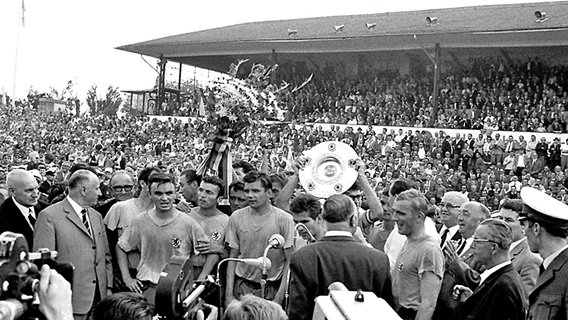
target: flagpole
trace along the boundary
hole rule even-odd
[[[14,102],[15,100],[16,92],[17,76],[18,58],[19,54],[19,50],[20,34],[21,28],[25,22],[24,17],[25,8],[24,5],[24,0],[22,0],[22,5],[20,10],[21,12],[21,25],[20,23],[20,19],[18,19],[17,37],[16,40],[15,60],[14,65],[13,81],[12,98]]]

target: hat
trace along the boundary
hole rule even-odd
[[[55,174],[57,170],[56,168],[52,167],[48,168],[46,171],[46,175],[55,175]]]
[[[529,187],[525,187],[521,189],[520,195],[523,202],[523,210],[518,220],[523,220],[528,219],[548,225],[565,228],[568,228],[568,205],[536,189]]]

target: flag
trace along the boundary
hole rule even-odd
[[[22,14],[21,18],[22,22],[22,27],[25,27],[25,4],[24,0],[22,0],[21,14]]]

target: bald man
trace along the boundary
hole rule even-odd
[[[40,208],[36,208],[39,198],[39,186],[33,175],[28,171],[21,169],[14,169],[8,173],[6,181],[9,193],[9,197],[0,206],[0,233],[7,231],[15,232],[21,234],[26,238],[30,251],[33,246],[33,235],[35,222]]]
[[[43,210],[39,215],[34,234],[34,249],[45,248],[58,252],[57,261],[63,263],[71,263],[75,267],[73,276],[72,291],[73,316],[75,320],[89,319],[97,302],[109,294],[113,284],[113,277],[110,253],[105,229],[101,215],[91,207],[96,204],[100,193],[100,183],[98,177],[89,170],[81,169],[73,173],[69,179],[69,192],[67,197]]]

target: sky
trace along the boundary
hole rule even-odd
[[[388,1],[352,0],[348,1],[326,0],[288,0],[284,1],[234,0],[25,0],[24,23],[22,27],[22,0],[0,0],[0,93],[5,92],[11,96],[14,90],[17,98],[23,98],[31,87],[42,92],[49,92],[50,86],[61,91],[71,79],[75,84],[75,90],[79,99],[84,100],[88,89],[94,84],[104,91],[110,85],[124,89],[147,89],[153,87],[157,74],[139,55],[114,49],[120,46],[168,36],[247,22],[301,18],[322,16],[404,11],[508,3],[539,2],[543,1],[470,0]],[[167,77],[177,81],[177,73],[170,68]],[[147,61],[155,67],[156,59],[146,57]],[[187,68],[184,78],[194,73]],[[201,77],[207,77],[207,72],[200,72]]]

